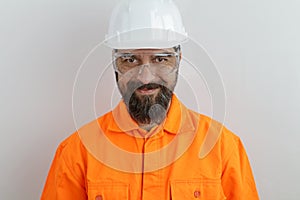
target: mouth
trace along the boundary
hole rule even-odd
[[[142,95],[149,95],[154,94],[158,91],[160,90],[160,85],[152,83],[153,84],[146,84],[138,88],[137,88],[136,92]]]

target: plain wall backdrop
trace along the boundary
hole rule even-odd
[[[300,116],[300,25],[300,2],[296,0],[248,0],[244,1],[232,0],[225,1],[209,0],[176,0],[183,17],[186,29],[191,37],[205,48],[216,65],[223,79],[227,97],[225,125],[242,139],[249,157],[261,199],[271,200],[295,200],[300,198],[300,159],[300,136],[299,132]],[[0,0],[0,7],[0,129],[0,156],[0,199],[39,199],[51,163],[57,147],[62,140],[75,131],[78,124],[74,124],[72,105],[72,91],[77,72],[81,64],[91,50],[104,39],[110,14],[117,0],[42,0]],[[92,120],[84,112],[84,108],[92,102],[88,101],[80,103],[81,112],[77,112],[82,123]],[[114,88],[112,78],[103,83],[99,83],[98,90],[108,91]],[[178,86],[178,93],[184,94],[185,90]],[[185,95],[181,95],[185,103],[189,100]],[[106,99],[102,99],[105,105],[111,103]],[[108,108],[104,107],[99,113],[103,112]],[[103,59],[109,55],[103,54]]]

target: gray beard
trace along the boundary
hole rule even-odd
[[[147,84],[140,87],[139,88],[145,87],[150,88],[155,88],[159,87],[160,89],[159,93],[154,97],[154,95],[144,95],[138,96],[134,91],[130,97],[127,97],[130,95],[124,95],[124,99],[128,109],[130,116],[139,124],[159,124],[165,119],[166,115],[172,96],[172,91],[166,87],[158,84],[150,83],[151,84]]]

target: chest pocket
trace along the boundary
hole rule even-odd
[[[221,180],[215,179],[217,180],[205,179],[194,179],[192,180],[184,180],[172,181],[171,184],[171,200],[221,200],[225,200],[226,198],[223,192],[223,190],[221,184]]]
[[[128,197],[129,191],[129,185],[124,183],[118,182],[112,182],[108,181],[106,182],[88,182],[88,200],[127,200],[130,198]]]

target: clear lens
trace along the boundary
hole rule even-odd
[[[178,68],[179,57],[177,52],[166,52],[164,53],[153,53],[155,54],[143,53],[139,54],[133,53],[115,53],[114,56],[114,66],[116,71],[122,75],[126,75],[125,74],[133,76],[142,73],[146,66],[152,74],[159,75],[169,74]]]

